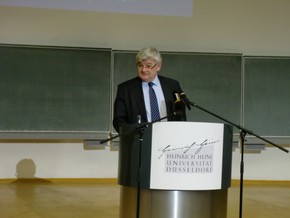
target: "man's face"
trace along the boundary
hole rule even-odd
[[[154,59],[148,58],[149,59],[145,59],[140,62],[137,63],[137,69],[139,78],[140,78],[145,82],[150,82],[154,80],[157,75],[158,72],[161,68],[161,64],[157,63],[156,62]]]

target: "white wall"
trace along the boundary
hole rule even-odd
[[[0,43],[12,44],[47,45],[88,47],[103,47],[117,49],[132,49],[137,50],[143,47],[151,45],[167,51],[218,52],[225,52],[242,53],[246,55],[267,55],[290,56],[290,30],[289,26],[290,14],[290,1],[284,0],[218,0],[193,0],[193,17],[179,17],[157,16],[87,12],[24,8],[0,7]],[[36,177],[49,178],[112,178],[117,177],[117,160],[118,152],[107,149],[103,150],[87,151],[83,150],[81,143],[59,143],[13,142],[1,141],[0,146],[0,178],[15,178],[15,168],[18,162],[23,159],[32,159],[36,166]],[[260,154],[246,154],[245,159],[245,179],[286,180],[290,180],[289,163],[289,155],[273,148],[268,148]],[[240,155],[237,149],[233,154],[233,178],[239,178],[239,161]]]
[[[290,31],[288,22],[290,15],[290,2],[286,0],[218,0],[193,0],[193,17],[175,17],[119,14],[55,10],[0,7],[0,43],[9,43],[72,46],[99,47],[111,47],[115,49],[139,49],[145,46],[152,45],[156,46],[161,50],[225,52],[240,52],[245,54],[290,55],[290,45],[289,41]]]
[[[83,143],[72,143],[30,142],[16,143],[10,142],[12,143],[0,143],[0,178],[13,178],[17,177],[17,172],[23,175],[19,177],[55,178],[117,178],[117,169],[118,151],[112,151],[107,147],[103,150],[83,150]],[[35,172],[33,176],[30,172],[35,168]]]

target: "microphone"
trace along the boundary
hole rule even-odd
[[[179,95],[181,100],[183,103],[184,104],[185,104],[189,111],[190,109],[191,111],[191,106],[190,102],[187,98],[185,93],[183,92],[182,91]]]
[[[180,111],[182,113],[184,105],[180,98],[180,94],[176,92],[174,92],[175,99],[174,106],[174,110],[176,115],[180,115]]]

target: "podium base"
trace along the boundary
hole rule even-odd
[[[144,218],[227,218],[227,198],[228,190],[226,189],[219,190],[187,191],[156,190],[148,189],[140,189],[140,196],[139,211],[137,214],[137,188],[121,186],[120,191],[120,218],[137,218],[135,217]]]

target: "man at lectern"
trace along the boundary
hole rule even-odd
[[[179,95],[182,91],[181,87],[178,81],[164,76],[158,75],[162,65],[162,58],[159,52],[156,48],[148,48],[144,48],[139,51],[136,56],[136,64],[138,76],[118,85],[117,95],[114,104],[114,110],[113,127],[119,132],[121,126],[125,124],[157,121],[165,117],[169,121],[186,121],[185,106],[180,102]]]

